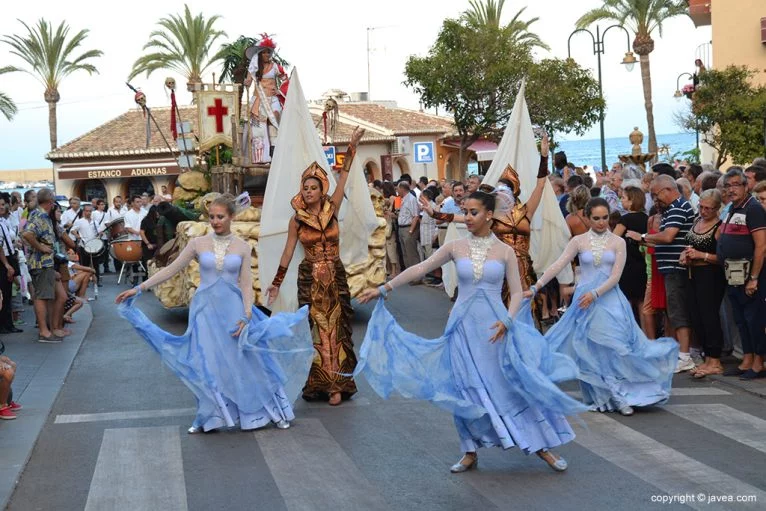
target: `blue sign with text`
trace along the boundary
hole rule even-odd
[[[414,159],[415,163],[434,163],[434,142],[419,142],[413,144]]]
[[[336,148],[333,146],[326,146],[322,149],[324,149],[325,155],[327,159],[328,165],[331,167],[335,165],[336,163]]]

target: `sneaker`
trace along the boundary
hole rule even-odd
[[[679,357],[676,369],[675,369],[674,373],[678,373],[688,371],[694,368],[695,364],[693,360],[689,358],[684,359]]]
[[[12,420],[17,418],[17,416],[12,411],[10,406],[5,406],[1,408],[0,409],[0,419],[5,420]]]
[[[11,401],[9,405],[10,409],[14,412],[22,409],[23,407],[22,405],[13,401]]]

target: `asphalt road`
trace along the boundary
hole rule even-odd
[[[361,380],[356,398],[335,409],[320,403],[297,402],[294,426],[285,432],[271,427],[249,433],[237,431],[188,436],[195,403],[191,393],[162,365],[159,358],[117,314],[110,299],[119,290],[110,277],[93,307],[93,322],[9,504],[11,510],[275,510],[332,510],[615,509],[765,509],[766,501],[766,402],[761,398],[715,381],[698,382],[683,374],[676,377],[674,396],[666,407],[640,411],[633,417],[588,413],[577,427],[578,439],[558,451],[569,461],[569,471],[555,474],[538,457],[497,449],[480,451],[479,469],[460,475],[449,474],[449,466],[461,456],[451,417],[429,404],[396,398],[384,402]],[[419,286],[398,290],[387,305],[404,327],[425,336],[439,336],[451,305],[442,291]],[[166,330],[181,332],[186,328],[186,313],[163,310],[149,293],[139,300],[139,306]],[[357,308],[353,336],[360,344],[371,305]]]

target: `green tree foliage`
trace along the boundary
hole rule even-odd
[[[511,111],[520,80],[533,62],[528,50],[513,43],[501,29],[486,27],[480,30],[472,28],[464,21],[446,19],[434,45],[425,57],[411,56],[405,66],[406,85],[412,87],[426,107],[444,107],[452,114],[461,140],[463,160],[467,157],[465,149],[478,139],[485,136],[495,136],[506,123]],[[459,166],[464,167],[465,161],[461,161]]]
[[[707,70],[699,75],[699,84],[693,96],[691,114],[682,117],[682,125],[689,130],[698,129],[704,141],[718,152],[716,166],[720,167],[729,157],[737,164],[747,164],[757,157],[766,155],[764,144],[764,123],[766,119],[766,86],[755,86],[751,79],[757,72],[742,66],[730,66],[721,70]]]
[[[18,112],[17,107],[15,103],[10,96],[5,93],[0,92],[0,112],[8,121],[12,120],[13,116]],[[0,75],[10,72],[18,71],[17,69],[11,66],[7,66],[0,69]]]
[[[599,92],[598,82],[593,77],[590,71],[581,67],[571,59],[545,59],[531,66],[528,75],[529,84],[526,93],[532,123],[542,127],[552,136],[556,133],[574,133],[582,135],[599,120],[601,110],[605,108],[605,103]]]
[[[623,26],[634,33],[633,51],[639,55],[648,131],[648,147],[650,153],[658,151],[654,121],[651,82],[650,55],[654,50],[656,44],[651,34],[656,30],[662,36],[663,23],[672,18],[680,16],[688,16],[688,2],[684,0],[603,0],[603,5],[585,13],[576,23],[578,28],[584,28],[594,23],[602,21],[611,21]]]
[[[471,27],[475,29],[490,28],[501,29],[507,33],[513,43],[531,50],[536,47],[541,49],[550,50],[549,46],[543,42],[539,35],[531,31],[531,26],[539,20],[538,16],[525,21],[520,18],[527,7],[521,8],[506,25],[501,25],[501,14],[506,0],[487,0],[483,3],[476,0],[470,0],[470,9],[463,14],[463,20]]]
[[[63,20],[56,29],[44,19],[39,19],[37,26],[31,27],[19,19],[28,33],[21,35],[4,35],[1,41],[11,47],[10,53],[24,61],[27,67],[19,70],[29,74],[38,80],[45,88],[44,99],[48,103],[49,117],[49,133],[51,149],[55,149],[57,145],[57,104],[60,99],[59,88],[61,81],[74,72],[85,71],[91,74],[98,73],[97,68],[88,61],[103,55],[101,50],[89,50],[77,55],[75,53],[88,36],[89,31],[85,28],[70,37],[70,27]]]
[[[461,149],[460,168],[464,169],[468,155],[466,149],[482,136],[499,140],[507,123],[522,78],[528,75],[527,98],[533,122],[546,128],[549,132],[574,132],[581,134],[597,121],[603,104],[598,92],[598,85],[589,72],[573,62],[552,59],[534,63],[529,45],[520,44],[510,31],[488,22],[479,26],[468,20],[467,15],[458,20],[446,19],[435,43],[425,57],[410,56],[405,69],[405,84],[412,87],[426,107],[443,107],[452,115],[460,138]]]
[[[214,28],[220,16],[215,15],[207,19],[202,13],[193,16],[186,4],[183,15],[171,15],[158,21],[159,29],[151,32],[149,40],[142,49],[154,51],[137,59],[128,78],[130,80],[142,73],[146,73],[147,78],[154,71],[162,69],[177,71],[187,79],[187,89],[193,91],[195,84],[202,84],[202,75],[214,64],[224,58],[223,51],[211,54],[211,49],[218,39],[226,36],[225,32]]]

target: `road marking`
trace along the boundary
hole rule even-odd
[[[318,419],[302,419],[295,422],[289,431],[269,429],[253,433],[288,509],[293,510],[324,510],[347,509],[386,510],[390,508],[375,487],[364,477],[359,469]]]
[[[719,388],[709,387],[681,387],[679,388],[672,388],[671,393],[672,396],[724,396],[731,395],[731,392]]]
[[[690,387],[683,387],[679,388],[671,388],[671,396],[681,397],[684,396],[726,396],[731,395],[731,393],[722,389],[710,387],[700,387],[696,388]],[[582,393],[578,390],[565,391],[569,396],[578,400],[582,400]]]
[[[166,409],[154,410],[132,411],[112,412],[85,414],[57,415],[54,424],[60,424],[80,423],[89,422],[124,420],[131,420],[157,418],[195,415],[197,409],[191,408],[182,408],[180,409]]]
[[[711,492],[717,495],[738,495],[755,496],[756,502],[750,503],[737,503],[737,509],[761,509],[766,499],[766,492],[696,460],[604,415],[598,414],[589,414],[583,417],[590,430],[584,432],[580,427],[575,441],[602,458],[654,486],[667,495],[706,495]],[[696,500],[685,504],[695,509],[706,510],[727,508]]]
[[[671,405],[664,407],[665,410],[705,428],[760,451],[766,454],[766,421],[752,415],[723,404],[707,404],[703,405]]]
[[[186,491],[179,430],[179,426],[163,426],[159,427],[105,429],[86,504],[85,511],[99,511],[125,509],[136,511],[165,509],[183,511],[187,509]]]

